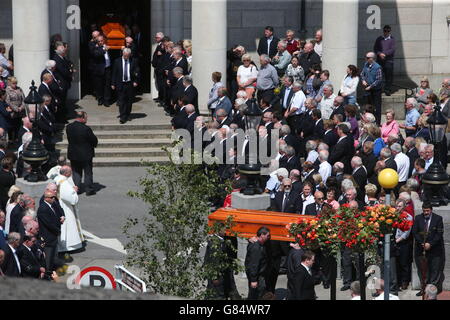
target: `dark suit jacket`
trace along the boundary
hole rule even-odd
[[[353,140],[348,136],[338,142],[330,153],[328,162],[333,165],[337,162],[342,162],[344,165],[344,172],[349,174],[352,172],[351,165],[351,158],[354,156],[355,152]]]
[[[374,174],[374,170],[376,163],[378,160],[376,156],[371,151],[368,155],[362,152],[361,151],[359,156],[360,156],[362,160],[363,164],[367,170],[367,177],[369,177],[373,175]]]
[[[83,162],[92,160],[95,156],[95,150],[94,150],[97,146],[98,142],[97,138],[90,127],[85,124],[78,121],[76,121],[66,126],[66,132],[69,145],[68,148],[68,159],[70,160]]]
[[[319,123],[314,123],[313,136],[316,139],[322,139],[324,136],[325,131],[323,125],[323,120],[321,119],[317,122]]]
[[[190,104],[194,105],[196,112],[198,111],[198,92],[197,88],[192,85],[185,89],[184,87],[183,95],[187,97],[188,104]]]
[[[385,162],[386,168],[390,168],[396,171],[397,171],[397,165],[393,157],[391,157],[385,160]]]
[[[232,118],[229,116],[227,117],[223,120],[220,122],[219,123],[218,129],[222,128],[225,125],[230,126],[230,125],[232,122]]]
[[[56,79],[60,80],[60,84],[64,90],[68,90],[71,86],[72,78],[71,66],[71,63],[67,58],[63,57],[58,56],[60,55],[54,54],[53,59],[56,63],[54,75],[55,74]]]
[[[173,104],[176,104],[178,99],[184,95],[184,87],[182,78],[178,78],[170,88],[170,96]]]
[[[61,232],[61,227],[60,218],[57,212],[52,210],[46,202],[41,202],[37,212],[37,217],[39,224],[39,237],[43,238],[46,246],[52,247],[57,246],[58,241],[58,237]]]
[[[19,232],[20,226],[22,223],[21,221],[24,215],[24,210],[20,204],[17,204],[13,209],[11,212],[10,217],[10,227],[9,232]]]
[[[284,196],[284,191],[278,191],[275,195],[275,199],[274,199],[276,211],[281,212],[292,213],[301,214],[301,213],[303,209],[303,203],[301,200],[300,193],[295,193],[291,191],[288,197],[287,203],[284,209],[284,211],[282,211],[282,207]]]
[[[268,42],[266,37],[262,37],[259,42],[257,51],[259,55],[266,54],[267,54],[268,50]],[[277,37],[273,36],[273,38],[270,44],[269,55],[270,58],[272,58],[276,55],[277,51],[277,46],[279,41],[280,41]]]
[[[106,61],[104,56],[105,52],[105,50],[101,47],[97,45],[96,45],[92,47],[91,51],[92,71],[93,75],[99,76],[103,76],[105,73]],[[110,55],[110,59],[111,59],[111,55],[109,54]],[[111,64],[113,63],[111,60]]]
[[[282,168],[286,168],[288,171],[289,172],[294,169],[300,170],[300,159],[296,156],[294,154],[294,156],[289,159],[289,158],[286,159],[286,163],[285,161],[282,165],[280,163],[279,167]]]
[[[301,65],[306,74],[308,73],[312,65],[313,66],[315,64],[321,64],[321,59],[319,55],[313,50],[312,52],[308,53],[304,53],[300,55],[299,61],[300,67]]]
[[[20,263],[22,272],[22,276],[26,277],[35,278],[39,278],[40,274],[40,268],[43,267],[38,259],[35,255],[32,250],[27,249],[23,244],[17,249]]]
[[[119,89],[124,85],[123,78],[124,73],[123,62],[122,58],[117,58],[114,62],[113,64],[112,75],[111,85],[115,86],[118,90]],[[130,81],[133,83],[139,83],[139,76],[140,78],[139,68],[138,64],[136,60],[132,58],[131,57],[129,62],[130,74]]]
[[[415,147],[411,149],[405,154],[409,157],[410,161],[409,174],[408,173],[409,178],[412,174],[413,169],[414,171],[414,163],[420,156],[417,149]]]
[[[344,106],[342,105],[338,107],[339,108],[334,109],[330,116],[330,119],[332,119],[335,114],[341,114],[341,116],[342,114],[344,121],[346,117],[345,114]]]
[[[359,187],[359,189],[364,191],[365,190],[364,187],[367,183],[367,175],[364,169],[364,168],[361,167],[352,175]]]
[[[414,223],[411,232],[414,238],[416,243],[415,247],[415,251],[416,255],[422,254],[422,243],[430,243],[431,247],[432,248],[428,251],[428,255],[433,256],[440,256],[444,254],[444,250],[443,233],[444,231],[443,220],[441,216],[434,213],[432,213],[431,217],[431,221],[425,239],[425,220],[423,214],[417,215],[415,217]]]
[[[308,215],[315,216],[321,212],[319,211],[318,213],[317,209],[316,204],[315,202],[307,205],[305,209],[305,215]],[[323,205],[322,206],[323,208]]]
[[[289,296],[287,300],[315,300],[315,296],[316,298],[314,287],[315,285],[313,277],[309,274],[305,267],[300,265],[297,270],[292,277],[292,281],[290,281],[290,287],[288,287]]]
[[[324,143],[326,143],[329,147],[330,152],[332,149],[336,144],[339,138],[336,133],[332,130],[328,131],[330,132],[324,133],[323,139],[322,139]]]
[[[20,277],[21,275],[18,268],[14,255],[8,244],[4,248],[5,256],[4,261],[1,267],[3,272],[5,276],[14,277]]]
[[[279,102],[282,107],[282,110],[287,110],[289,107],[291,101],[295,93],[294,92],[292,88],[290,89],[287,101],[286,100],[287,105],[285,106],[283,106],[284,98],[285,100],[286,91],[286,87],[283,86],[280,93],[278,97],[279,97]]]
[[[314,139],[314,130],[315,122],[312,118],[309,112],[307,112],[301,116],[301,120],[297,122],[297,130],[303,132],[303,138],[305,142],[310,139]]]
[[[300,152],[301,146],[301,142],[298,137],[294,135],[292,133],[288,135],[285,138],[281,137],[280,138],[286,141],[286,144],[292,146],[295,150],[297,156]]]
[[[161,71],[162,61],[165,51],[165,50],[161,43],[160,45],[157,45],[155,50],[153,54],[151,63],[152,65],[155,69],[155,71]],[[157,53],[161,51],[162,55],[158,55]]]
[[[180,110],[174,117],[173,116],[172,123],[173,127],[176,129],[186,128],[187,122],[187,114],[185,108],[181,109]]]
[[[185,129],[189,131],[191,133],[191,137],[194,133],[195,127],[195,121],[198,116],[198,114],[194,112],[193,114],[187,116],[185,124]]]
[[[52,97],[52,101],[50,105],[50,107],[54,113],[55,109],[56,111],[55,107],[58,106],[58,105],[60,101],[60,97],[62,93],[58,88],[58,92],[54,92],[52,86],[48,86],[50,87],[50,91],[49,89],[45,84],[41,83],[38,89],[38,92],[41,97],[45,96],[43,95],[48,95]]]

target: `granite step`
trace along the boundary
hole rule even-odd
[[[143,166],[142,160],[147,161],[151,163],[161,163],[161,164],[169,162],[169,157],[161,157],[134,157],[112,158],[94,158],[93,163],[94,167],[136,167]]]
[[[114,159],[121,158],[128,158],[139,157],[143,158],[154,157],[162,157],[166,156],[165,151],[160,148],[150,148],[146,147],[144,148],[96,148],[95,151],[96,158],[107,158],[113,161]],[[60,149],[60,154],[66,156],[67,154],[67,149]]]
[[[156,148],[160,148],[165,146],[169,146],[171,143],[171,139],[143,139],[135,138],[135,136],[131,139],[103,139],[97,136],[99,138],[98,142],[98,146],[97,150],[100,148]],[[56,147],[61,150],[67,149],[68,145],[68,140],[64,140],[58,143]]]

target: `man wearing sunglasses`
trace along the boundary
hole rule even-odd
[[[393,79],[394,56],[396,48],[395,38],[391,36],[391,27],[387,24],[383,29],[383,35],[379,36],[376,40],[374,46],[374,51],[377,56],[377,60],[378,64],[382,67],[383,74],[385,75],[385,86],[384,90],[386,95],[389,96],[391,95],[391,87]]]

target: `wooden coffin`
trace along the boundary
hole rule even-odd
[[[125,47],[125,29],[120,23],[110,22],[102,26],[101,28],[107,39],[106,44],[112,49],[121,49],[124,45]]]
[[[260,227],[265,226],[269,228],[271,233],[271,239],[274,240],[294,242],[294,238],[290,236],[287,228],[285,227],[290,223],[296,223],[301,215],[295,214],[285,213],[268,211],[250,210],[226,208],[222,208],[209,215],[208,219],[208,223],[211,227],[216,222],[225,222],[229,216],[233,216],[233,221],[235,225],[231,230],[237,233],[239,237],[246,238],[250,238],[256,235],[257,231]],[[301,216],[306,219],[316,219],[312,216]]]

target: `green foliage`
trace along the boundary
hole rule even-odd
[[[128,251],[126,264],[139,269],[143,273],[148,286],[154,291],[161,294],[190,298],[200,297],[205,289],[205,277],[211,275],[210,271],[204,271],[203,257],[200,253],[202,248],[205,244],[209,230],[207,224],[207,218],[211,211],[212,203],[219,193],[229,187],[220,182],[215,170],[202,165],[186,164],[175,164],[171,162],[166,164],[146,163],[147,173],[139,182],[142,191],[130,191],[128,195],[142,200],[149,205],[149,213],[142,218],[129,217],[123,229],[128,241],[124,248]]]

